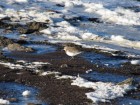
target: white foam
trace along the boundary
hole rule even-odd
[[[94,70],[90,69],[85,72],[87,73],[89,73]]]
[[[60,72],[48,71],[44,72],[43,72],[39,75],[41,76],[52,75],[52,74],[56,75],[60,74]]]
[[[85,2],[85,7],[86,7],[85,11],[91,13],[95,13],[101,16],[102,20],[104,20],[106,22],[114,23],[118,24],[129,25],[140,25],[140,17],[139,13],[137,13],[131,10],[126,9],[119,7],[118,7],[113,10],[111,10],[107,8],[105,8],[103,4],[89,3],[90,4],[86,3]]]
[[[64,75],[60,76],[58,75],[54,76],[58,79],[72,79],[70,80],[76,79],[76,76]]]
[[[140,64],[140,60],[131,60],[131,64],[133,65],[137,65]]]
[[[111,40],[116,41],[123,41],[126,40],[122,37],[124,36],[117,35],[119,36],[112,35],[111,38]]]
[[[140,38],[139,35],[140,33],[138,29],[133,26],[138,25],[140,25],[140,13],[130,9],[132,8],[139,7],[140,3],[136,1],[128,0],[129,1],[123,0],[68,0],[55,0],[51,1],[45,0],[1,0],[1,5],[5,7],[0,10],[0,18],[7,17],[11,17],[11,22],[16,22],[21,24],[25,24],[32,21],[43,22],[48,23],[49,28],[39,31],[42,33],[44,33],[43,36],[46,36],[46,40],[51,40],[53,43],[53,39],[56,42],[67,42],[76,43],[82,45],[83,47],[90,48],[95,48],[107,51],[117,50],[116,51],[128,52],[130,54],[129,55],[137,57],[137,55],[140,55],[140,41],[139,43]],[[76,22],[69,22],[64,20],[66,19],[74,21],[75,16],[76,18],[80,17],[84,18],[88,20],[88,18],[95,18],[99,19],[102,23],[97,24],[86,21],[85,23],[79,19],[76,20],[78,24],[78,25],[71,24]],[[11,5],[9,1],[14,2],[19,2],[19,3]],[[56,6],[56,4],[60,4],[65,7],[60,7]],[[21,3],[23,2],[30,2],[28,3]],[[95,27],[97,26],[98,28]],[[105,27],[107,26],[108,28]],[[117,28],[120,27],[122,28]]]
[[[45,62],[28,62],[21,60],[18,61],[14,63],[6,62],[1,61],[0,64],[4,65],[5,66],[10,68],[11,69],[21,69],[26,68],[31,69],[35,69],[44,65],[47,65],[51,63]],[[24,64],[19,64],[22,63]]]
[[[70,8],[74,7],[74,3],[72,2],[65,2],[65,7]]]
[[[20,2],[25,3],[29,1],[27,0],[15,0],[16,2]]]
[[[49,64],[51,63],[45,62],[32,62],[32,64],[39,65],[44,65]]]
[[[127,84],[121,85],[116,85],[113,83],[96,82],[91,82],[80,77],[78,77],[74,80],[72,80],[73,82],[72,81],[71,85],[75,85],[80,87],[91,88],[95,90],[95,91],[87,93],[86,92],[87,98],[88,98],[92,100],[94,104],[95,103],[98,103],[99,101],[102,102],[109,102],[109,100],[114,99],[119,97],[123,97],[125,93],[126,95],[127,91],[129,91],[133,89],[134,89],[136,88]]]
[[[8,63],[0,62],[0,64],[5,65],[5,66],[10,68],[11,69],[21,69],[25,66],[23,66],[19,64]]]
[[[23,91],[22,95],[25,97],[27,97],[31,95],[31,91],[27,90]]]
[[[82,39],[85,40],[94,40],[98,41],[103,40],[103,38],[95,34],[89,33],[83,33],[85,34],[81,35]]]
[[[0,104],[5,105],[9,105],[10,103],[8,100],[0,99]]]

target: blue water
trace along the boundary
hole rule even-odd
[[[94,64],[107,66],[108,67],[121,67],[124,63],[128,62],[128,59],[116,57],[105,56],[105,55],[92,52],[86,52],[80,55],[82,56],[82,57]]]
[[[0,98],[8,99],[6,98],[15,98],[19,100],[20,101],[14,102],[12,103],[11,101],[10,105],[27,105],[27,103],[36,103],[44,105],[48,105],[46,104],[40,100],[38,99],[37,98],[38,90],[35,88],[20,84],[11,82],[8,82],[4,83],[6,82],[1,82],[0,85],[0,91],[3,91],[8,92],[8,95],[6,95]],[[22,92],[24,91],[27,90],[31,91],[31,96],[27,97],[26,98],[22,96]]]

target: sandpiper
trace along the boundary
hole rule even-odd
[[[73,56],[79,55],[77,54],[83,53],[75,47],[66,46],[65,45],[64,50],[67,55],[72,57],[73,58],[75,57]]]

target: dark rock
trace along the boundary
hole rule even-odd
[[[67,68],[69,66],[67,64],[63,64],[59,67],[63,68]]]
[[[12,33],[12,30],[8,29],[6,29],[2,32],[7,33]]]
[[[1,36],[0,39],[0,45],[1,47],[5,47],[9,44],[12,44],[13,42],[14,41],[5,37]]]
[[[25,28],[22,27],[18,28],[19,33],[24,34],[30,34],[35,32],[36,30]]]
[[[18,99],[16,98],[8,98],[10,99],[6,99],[9,100],[11,102],[18,102]]]
[[[1,19],[0,22],[0,28],[8,29],[9,31],[9,29],[12,30],[17,29],[15,28],[19,27],[23,26],[17,23],[9,23],[10,20]],[[7,23],[7,21],[8,21],[8,22]]]
[[[127,84],[131,86],[134,86],[139,83],[135,83],[137,82],[132,78],[129,78],[121,82],[117,83],[117,85],[122,85]]]
[[[21,46],[20,44],[14,43],[12,44],[10,44],[7,46],[9,50],[14,51],[18,51],[29,52],[33,52],[34,50],[33,49],[29,47]]]
[[[5,57],[1,51],[0,53],[0,59],[6,58]]]
[[[64,5],[62,4],[56,4],[56,6],[60,7],[64,7]]]
[[[102,22],[98,19],[100,18],[89,18],[88,20],[94,23],[100,23]]]
[[[18,40],[17,43],[20,44],[26,44],[29,43],[25,40]]]
[[[41,105],[43,104],[31,103],[27,103],[27,105]]]
[[[5,17],[1,19],[0,20],[3,21],[10,21],[10,17]]]
[[[18,29],[21,34],[29,34],[40,31],[41,30],[47,28],[47,27],[46,23],[36,22],[29,22],[31,23],[26,23],[28,24],[24,27],[19,27]]]

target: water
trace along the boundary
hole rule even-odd
[[[35,88],[20,84],[11,82],[8,82],[4,83],[6,82],[1,82],[0,85],[0,91],[8,92],[8,95],[3,96],[2,98],[15,98],[19,100],[20,101],[10,103],[10,105],[27,105],[27,103],[36,103],[44,105],[48,105],[46,104],[40,100],[38,99],[37,98],[38,90]],[[22,92],[24,91],[27,90],[31,91],[31,96],[29,97],[24,97],[22,96]]]
[[[36,50],[35,53],[35,54],[39,54],[50,53],[54,52],[58,49],[55,47],[50,45],[40,44],[27,44],[24,46],[29,47],[30,47]]]
[[[20,23],[35,20],[43,22],[47,20],[48,16],[53,22],[47,25],[53,29],[49,31],[57,31],[52,35],[46,35],[48,34],[40,35],[32,35],[34,34],[27,35],[27,41],[49,41],[53,40],[63,42],[77,43],[85,47],[91,48],[95,48],[106,52],[109,48],[110,53],[112,50],[119,51],[126,53],[126,56],[131,56],[136,58],[140,57],[140,29],[139,25],[140,15],[139,17],[140,6],[139,2],[132,0],[79,0],[84,4],[79,7],[73,7],[69,8],[61,7],[56,6],[56,4],[61,4],[65,5],[65,3],[60,0],[49,1],[47,0],[31,0],[27,3],[9,3],[9,0],[1,0],[1,4],[6,8],[1,8],[1,14],[5,14],[9,17],[13,17],[17,21],[19,17],[23,17],[23,20],[20,20]],[[35,96],[37,91],[29,87],[23,85],[12,83],[0,83],[0,90],[13,91],[16,93],[15,97],[19,98],[21,102],[13,104],[20,105],[25,105],[29,101],[36,102]],[[115,67],[119,68],[125,63],[129,62],[129,60],[124,58],[111,57],[105,55],[92,52],[85,52],[80,56],[94,64],[101,65],[108,67]],[[108,73],[90,72],[90,73],[82,75],[84,78],[88,78],[99,81],[117,83],[123,81],[131,76],[127,76],[119,75]],[[78,17],[93,18],[97,18],[103,22],[101,23],[93,23],[88,21],[78,21],[79,25],[74,27],[71,25],[60,24],[58,23],[65,20],[62,18],[66,16],[69,17]],[[34,48],[36,51],[32,53],[21,53],[24,54],[38,55],[40,54],[51,53],[57,50],[55,47],[48,45],[27,44],[25,46]],[[140,105],[140,101],[130,97],[126,97],[120,99],[120,105]],[[20,40],[20,34],[16,32],[8,34],[0,34],[12,39]],[[31,90],[33,94],[33,97],[27,98],[25,99],[21,94],[25,89]],[[83,33],[91,33],[94,37],[94,34],[102,38],[106,38],[103,40],[93,39],[89,35],[87,39],[83,38]],[[111,39],[111,35],[117,36],[121,36],[124,38],[122,42],[116,38],[115,41]],[[47,10],[53,10],[61,12],[60,14],[55,13],[48,13]],[[4,50],[4,54],[9,57],[12,52]],[[90,13],[85,10],[90,9],[95,10]],[[61,26],[57,27],[52,26],[57,24],[54,23],[57,23]],[[8,9],[14,9],[9,12],[4,12]],[[90,2],[91,6],[84,6]],[[24,21],[25,16],[27,20],[28,21]],[[140,78],[134,77],[138,80]],[[73,27],[70,30],[69,27]],[[78,40],[74,39],[78,37]],[[67,0],[68,2],[72,0]],[[10,97],[9,95],[5,97]],[[16,59],[13,56],[11,57]],[[20,10],[20,12],[16,10]],[[79,1],[73,0],[78,2]],[[20,14],[21,11],[23,12]],[[11,1],[17,1],[13,0]]]
[[[45,37],[42,35],[28,34],[27,37],[27,41],[46,41],[47,39],[47,37]],[[10,39],[13,39],[20,40],[20,35],[21,35],[23,34],[19,34],[16,32],[12,33],[4,34],[1,34],[1,36],[4,36]]]
[[[105,56],[105,55],[92,52],[86,52],[80,56],[82,56],[82,57],[94,64],[107,66],[108,67],[121,67],[124,63],[128,62],[128,59],[121,58],[117,57],[119,58],[115,57]]]
[[[121,100],[120,100],[119,104],[122,105],[140,105],[140,100],[138,99],[126,98],[128,99],[125,98]],[[139,95],[140,95],[140,94],[139,93]]]
[[[24,46],[33,48],[35,51],[33,52],[15,52],[17,53],[25,55],[25,54],[29,55],[27,54],[32,55],[39,55],[49,53],[55,52],[57,49],[57,47],[51,45],[39,44],[25,44]],[[1,51],[3,51],[4,55],[11,58],[16,59],[16,57],[10,55],[13,53],[15,53],[11,51],[6,48],[5,48]]]
[[[95,80],[105,82],[110,82],[117,83],[129,78],[130,78],[130,76],[116,75],[117,74],[106,73],[92,72],[90,72],[90,73],[82,75],[82,77],[86,78],[90,78],[90,80]]]

